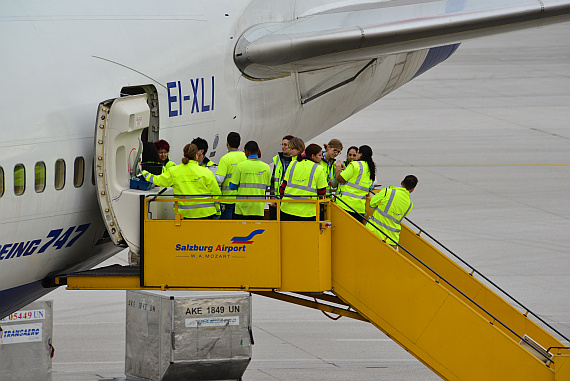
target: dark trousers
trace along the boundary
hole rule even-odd
[[[263,218],[263,216],[253,215],[242,215],[235,213],[234,214],[233,219],[236,220],[262,220]]]
[[[281,220],[284,221],[316,221],[316,217],[315,216],[311,217],[302,217],[289,214],[282,211],[281,212]]]
[[[215,219],[216,215],[216,214],[213,215],[205,217],[197,218],[190,218],[184,217],[185,220],[210,220]]]
[[[360,214],[356,212],[351,211],[347,211],[350,215],[354,217],[355,219],[361,223],[364,223],[364,217]]]
[[[235,204],[223,204],[222,202],[221,207],[221,214],[220,219],[223,220],[231,220],[234,218],[235,208]]]
[[[278,207],[269,205],[269,210],[268,208],[269,214],[269,219],[272,220],[277,220],[277,208]]]

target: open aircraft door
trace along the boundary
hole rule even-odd
[[[98,200],[108,232],[115,245],[124,247],[128,246],[134,253],[140,253],[140,195],[147,192],[130,189],[130,181],[137,174],[142,146],[141,135],[144,129],[148,127],[150,122],[150,110],[147,100],[147,94],[142,94],[108,100],[99,104],[96,126],[95,139],[95,171]]]

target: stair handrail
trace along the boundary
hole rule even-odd
[[[441,280],[442,280],[464,297],[484,312],[495,321],[501,325],[522,341],[524,341],[523,337],[521,336],[492,314],[460,290],[454,285],[417,257],[390,237],[375,224],[371,222],[371,226],[380,232],[389,239],[396,245],[417,261]],[[365,221],[369,222],[369,219],[364,216],[349,205],[341,199],[334,196],[335,200],[339,200],[340,201],[354,212],[360,214]],[[552,359],[547,360],[553,363],[555,362]]]
[[[472,271],[468,274],[471,276],[475,273],[479,274],[482,278],[526,311],[527,312],[523,314],[526,318],[528,313],[529,313],[553,331],[555,332],[566,341],[570,342],[568,338],[548,323],[538,315],[524,305],[500,287],[495,283],[474,267],[472,266],[436,239],[425,230],[406,217],[405,216],[405,220],[411,224],[420,231],[416,234],[419,236],[422,232],[438,245],[470,269]]]

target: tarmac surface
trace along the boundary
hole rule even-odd
[[[570,199],[570,43],[570,22],[561,25],[487,38],[463,44],[450,59],[312,141],[321,144],[338,137],[344,144],[343,160],[348,146],[367,144],[373,148],[379,182],[383,185],[398,185],[406,174],[416,174],[420,183],[412,196],[415,206],[410,218],[460,256],[568,337],[570,333]],[[275,380],[436,380],[440,378],[370,324],[345,318],[335,321],[329,320],[320,312],[253,295],[253,358],[243,378],[248,381]],[[125,292],[73,291],[59,289],[43,298],[54,300],[54,336],[53,381],[109,380],[124,378],[125,340]],[[126,264],[126,253],[122,252],[104,264]]]

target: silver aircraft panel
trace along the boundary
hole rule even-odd
[[[380,56],[456,43],[469,39],[568,20],[570,16],[570,2],[561,0],[545,1],[512,0],[490,1],[472,1],[442,0],[438,1],[403,2],[400,6],[398,1],[367,4],[365,9],[349,7],[344,11],[338,9],[304,17],[287,22],[256,25],[242,35],[236,46],[234,61],[243,73],[256,78],[268,78],[267,67],[273,68],[274,77],[301,67],[305,70],[313,69],[341,62],[369,59]]]

